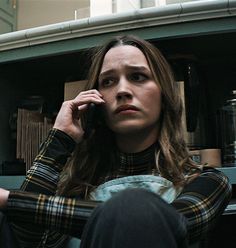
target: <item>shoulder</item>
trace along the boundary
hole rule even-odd
[[[194,179],[192,183],[187,184],[186,187],[189,190],[193,190],[197,188],[202,190],[200,191],[202,192],[209,192],[213,193],[214,192],[217,194],[225,193],[229,195],[231,194],[232,188],[229,180],[227,176],[222,172],[212,167],[204,166],[198,176]]]
[[[201,171],[199,175],[200,178],[208,178],[212,180],[215,180],[220,182],[222,181],[228,184],[230,184],[228,177],[221,171],[215,168],[207,166],[204,166]]]

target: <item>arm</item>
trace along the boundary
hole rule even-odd
[[[80,119],[81,113],[87,109],[88,103],[93,102],[97,104],[104,103],[99,92],[95,90],[89,90],[91,91],[82,92],[74,99],[63,103],[55,122],[54,127],[50,132],[46,140],[40,148],[39,153],[34,162],[33,166],[28,172],[25,180],[21,188],[22,191],[25,191],[38,193],[42,193],[46,195],[54,195],[56,190],[59,177],[61,171],[71,153],[74,149],[75,143],[79,143],[83,137],[83,130],[81,126]],[[18,197],[17,200],[16,205],[9,207],[9,216],[12,216],[11,220],[13,224],[14,231],[17,235],[21,243],[35,248],[44,234],[46,228],[51,228],[51,225],[46,225],[47,220],[45,218],[45,209],[40,204],[41,201],[36,202],[28,200],[24,201],[24,197],[21,202]],[[29,207],[40,209],[43,208],[42,215],[38,214],[43,220],[42,225],[35,225],[35,217],[31,215]],[[17,210],[22,207],[28,210],[24,212],[19,211],[17,216],[11,215],[11,209]],[[63,221],[61,218],[61,228],[65,228],[63,216]],[[54,217],[56,223],[58,215],[54,216],[52,213],[52,217],[51,222]],[[68,208],[67,203],[65,203],[65,208]],[[25,221],[25,219],[29,220],[32,217],[31,221]],[[79,221],[79,225],[83,223]],[[9,202],[15,202],[13,200]]]
[[[49,195],[54,195],[56,191],[60,173],[63,167],[74,148],[75,143],[71,137],[67,135],[63,132],[55,129],[51,129],[49,133],[47,138],[43,144],[41,145],[39,153],[36,158],[33,165],[27,173],[26,178],[21,187],[23,191],[42,193]],[[37,225],[33,222],[24,222],[24,218],[31,213],[25,212],[23,216],[23,220],[18,221],[18,218],[13,218],[9,219],[12,223],[12,229],[17,237],[20,244],[24,247],[36,247],[42,241],[42,237],[47,236],[44,226]],[[66,238],[61,235],[57,235],[59,240],[66,240]],[[7,193],[3,192],[5,194],[0,194],[0,202],[3,196],[7,197]],[[4,204],[0,203],[0,206],[4,207]]]
[[[7,215],[12,219],[27,223],[34,223],[49,229],[57,230],[58,232],[65,233],[74,236],[80,236],[85,223],[95,207],[99,204],[99,202],[89,201],[82,201],[78,199],[68,198],[57,196],[50,196],[33,194],[29,193],[26,195],[22,192],[11,192],[7,204]],[[190,237],[190,243],[198,239],[207,231],[214,222],[222,213],[230,200],[231,194],[231,188],[227,178],[219,171],[212,169],[207,169],[200,174],[197,178],[187,185],[181,194],[172,204],[177,210],[185,216],[188,221],[188,226],[187,226]]]
[[[40,148],[39,153],[35,159],[34,164],[27,173],[26,178],[22,185],[21,190],[26,191],[48,194],[53,194],[55,193],[60,173],[67,160],[74,148],[76,143],[80,143],[83,138],[83,134],[84,132],[80,120],[80,114],[87,110],[88,103],[92,102],[96,104],[102,104],[104,101],[100,93],[96,90],[82,91],[75,99],[64,102],[58,114],[54,124],[54,128],[50,132],[46,140]]]
[[[21,187],[21,190],[24,191],[35,192],[47,194],[54,194],[56,189],[59,178],[59,175],[68,158],[71,154],[75,147],[75,143],[73,139],[65,133],[61,131],[56,129],[52,129],[49,133],[47,138],[43,144],[41,145],[39,153],[36,157],[34,161],[34,165],[31,167],[27,173],[26,178]]]
[[[35,224],[41,228],[46,229],[57,231],[57,232],[74,236],[80,237],[82,233],[84,226],[95,207],[99,204],[99,202],[91,201],[80,200],[75,198],[69,198],[58,196],[51,196],[40,194],[31,193],[27,192],[27,193],[19,191],[9,192],[10,191],[3,192],[4,197],[2,197],[0,188],[0,199],[3,198],[1,207],[5,207],[5,211],[9,219],[28,225],[29,224]]]
[[[221,172],[212,168],[206,168],[200,175],[188,184],[185,187],[182,192],[172,204],[177,210],[185,216],[188,222],[187,229],[188,229],[189,237],[190,242],[197,240],[210,229],[217,219],[223,212],[230,200],[231,196],[231,186],[229,182],[227,177]]]

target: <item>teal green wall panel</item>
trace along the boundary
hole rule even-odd
[[[236,32],[236,17],[229,17],[225,18],[221,18],[209,20],[190,22],[178,23],[166,25],[151,27],[145,27],[141,28],[133,29],[129,31],[122,31],[110,33],[106,33],[89,36],[70,39],[42,44],[32,46],[28,46],[16,49],[8,50],[0,52],[0,63],[3,63],[36,58],[55,55],[74,52],[78,51],[82,49],[86,49],[97,45],[112,36],[122,34],[134,34],[146,39],[166,39],[180,37],[187,37],[212,34],[219,33]]]

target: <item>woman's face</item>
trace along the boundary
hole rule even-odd
[[[133,134],[144,131],[154,135],[157,139],[158,122],[161,110],[161,90],[157,83],[155,82],[147,61],[143,53],[136,47],[129,45],[113,47],[105,55],[99,78],[98,90],[102,94],[105,101],[104,109],[106,122],[109,128],[118,135],[121,134]]]

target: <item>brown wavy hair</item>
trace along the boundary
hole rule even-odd
[[[86,90],[98,87],[97,83],[105,55],[112,48],[117,46],[130,45],[137,47],[142,51],[146,58],[154,78],[161,90],[162,94],[162,108],[159,123],[159,135],[158,139],[159,147],[158,156],[156,156],[156,162],[161,175],[165,178],[171,181],[177,186],[182,186],[191,178],[198,174],[198,166],[190,159],[188,149],[185,142],[182,124],[182,112],[183,110],[182,101],[178,92],[178,86],[174,79],[172,71],[168,63],[159,50],[154,45],[147,41],[131,35],[119,36],[113,38],[103,45],[94,49],[92,59],[92,63],[88,75],[88,82],[84,90]],[[112,171],[116,165],[115,156],[115,143],[113,133],[106,126],[104,122],[102,125],[99,125],[89,139],[85,140],[78,144],[71,158],[66,165],[61,177],[58,188],[58,194],[73,196],[80,196],[84,199],[93,188],[99,185],[100,179],[104,177]],[[86,118],[86,113],[82,118],[82,124]]]

